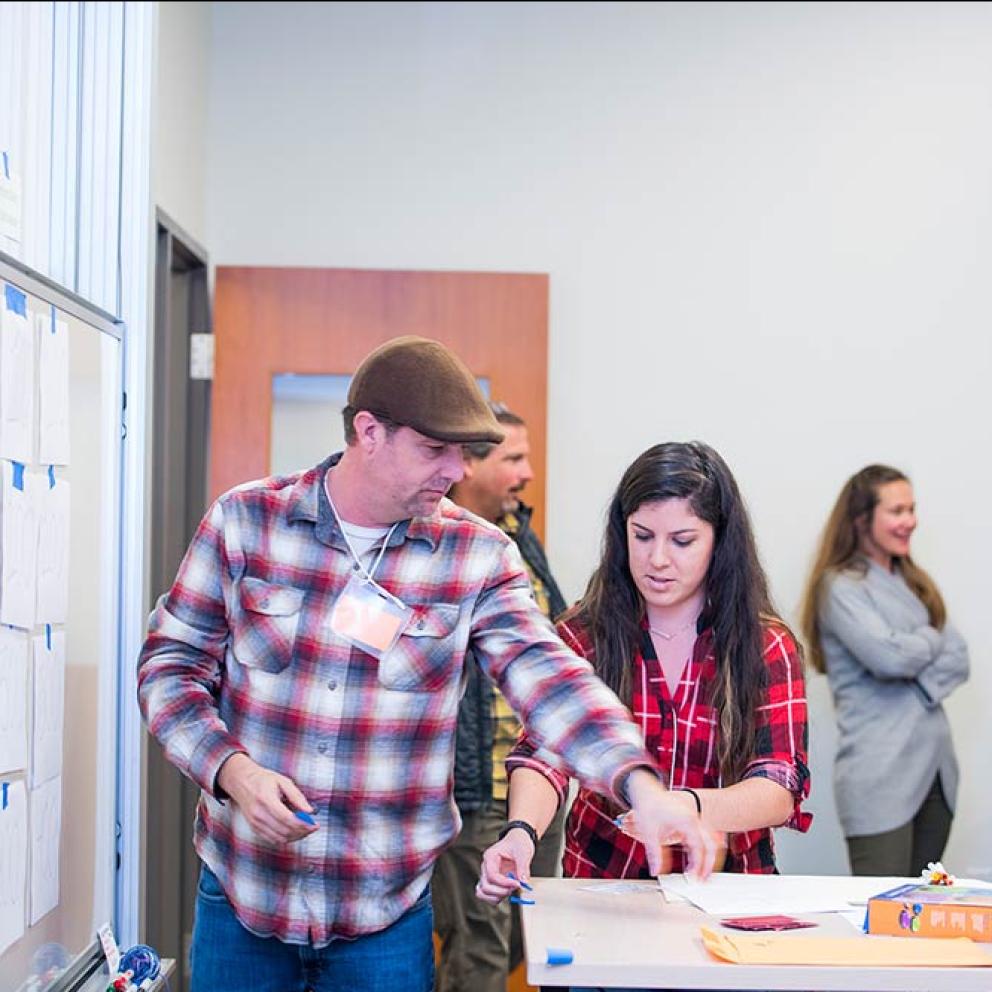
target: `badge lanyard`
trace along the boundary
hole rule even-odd
[[[394,523],[384,538],[378,555],[369,571],[364,567],[349,538],[328,491],[328,500],[340,531],[357,570],[353,571],[344,589],[338,598],[331,612],[330,627],[333,632],[355,646],[379,659],[389,651],[404,630],[412,615],[412,609],[375,582],[374,578],[389,542],[398,524]]]

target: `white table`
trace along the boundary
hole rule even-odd
[[[720,929],[717,921],[686,902],[665,902],[659,893],[647,891],[606,894],[588,890],[615,883],[573,879],[533,879],[535,906],[521,906],[528,979],[531,985],[628,988],[734,990],[795,990],[802,992],[989,992],[992,988],[992,968],[879,968],[736,965],[714,960],[703,947],[699,926],[706,924]],[[851,924],[835,913],[805,917],[816,921],[821,929],[788,931],[783,936],[816,932],[838,936],[857,935]],[[573,953],[573,963],[561,966],[546,965],[547,948],[565,948]],[[909,938],[875,937],[864,939],[902,941]]]

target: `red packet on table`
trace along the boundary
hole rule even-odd
[[[729,918],[720,920],[721,925],[734,929],[748,931],[780,931],[801,928],[816,927],[816,923],[803,921],[785,915],[770,915],[766,916],[753,916],[734,918]]]

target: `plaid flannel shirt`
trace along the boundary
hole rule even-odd
[[[594,676],[588,663],[568,651],[535,605],[519,554],[509,537],[444,499],[433,516],[402,522],[391,535],[375,579],[413,609],[412,619],[394,647],[379,661],[332,633],[328,617],[354,566],[327,499],[323,478],[339,455],[304,473],[249,483],[222,496],[210,509],[191,543],[172,588],[153,611],[139,664],[139,701],[149,726],[171,761],[202,788],[195,826],[195,846],[202,860],[215,872],[243,925],[256,934],[313,946],[386,928],[412,906],[428,882],[435,859],[461,828],[452,793],[453,738],[468,646],[542,745],[559,754],[572,772],[609,794],[627,771],[650,760],[624,708]],[[237,751],[294,780],[315,808],[319,831],[289,846],[272,846],[254,834],[237,808],[217,792],[216,777],[223,762]]]
[[[718,720],[708,698],[717,673],[711,630],[701,632],[673,698],[669,690],[645,623],[640,648],[633,662],[632,712],[649,753],[654,757],[671,787],[714,788],[722,786],[717,760]],[[813,816],[801,810],[801,801],[808,796],[810,783],[807,762],[807,712],[803,671],[796,644],[785,627],[768,624],[763,631],[766,678],[763,702],[757,707],[756,753],[744,772],[744,778],[765,777],[787,789],[794,797],[794,811],[785,825],[806,832]],[[566,877],[650,878],[644,846],[617,829],[613,820],[623,809],[584,782],[569,813],[562,870]],[[770,828],[729,835],[725,872],[775,873],[773,838]],[[525,733],[507,761],[508,770],[530,766],[547,777],[563,801],[568,789],[568,776],[553,765]],[[562,622],[557,627],[565,643],[586,658],[591,657],[593,648],[585,629]],[[672,872],[683,870],[681,849],[674,850]]]

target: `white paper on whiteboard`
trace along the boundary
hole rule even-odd
[[[28,850],[26,793],[23,781],[0,780],[0,954],[23,935],[25,926],[27,863]]]
[[[38,520],[38,544],[36,561],[37,587],[36,622],[46,624],[61,624],[66,621],[68,601],[69,532],[70,510],[70,484],[67,480],[57,479],[54,488],[50,487],[46,479],[41,477],[37,494]]]
[[[36,568],[38,544],[37,501],[40,479],[29,472],[22,472],[22,489],[15,487],[16,468],[11,462],[4,460],[2,464],[2,492],[0,505],[2,544],[0,548],[0,622],[25,629],[34,627],[36,598]]]
[[[30,877],[29,924],[33,926],[59,904],[59,865],[62,795],[62,780],[61,775],[29,793],[29,812],[31,859]]]
[[[12,174],[8,175],[9,163],[7,168],[0,168],[0,234],[14,242],[20,243],[22,234],[22,188],[19,176]]]
[[[28,663],[29,642],[27,633],[0,627],[0,773],[27,769],[27,761]]]
[[[11,306],[11,295],[23,299],[23,293],[5,284],[3,297],[0,301],[0,395],[0,456],[29,464],[33,459],[34,400],[35,395],[34,350],[35,329],[27,310],[23,313]]]
[[[47,313],[35,315],[38,330],[39,352],[39,462],[44,465],[69,465],[69,328],[65,321],[54,319],[54,310]]]
[[[33,698],[31,740],[31,758],[29,766],[29,782],[32,789],[60,775],[62,770],[64,710],[65,658],[65,634],[60,630],[51,633],[51,647],[49,648],[46,633],[32,637],[32,692]]]

